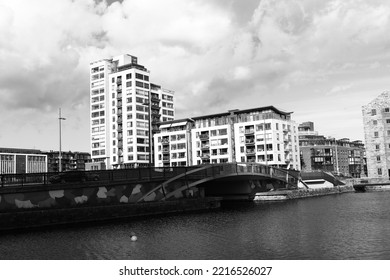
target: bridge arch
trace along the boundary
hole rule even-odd
[[[299,171],[285,169],[262,164],[250,163],[227,163],[223,164],[204,165],[178,175],[163,182],[142,196],[138,201],[142,201],[147,200],[148,196],[158,193],[162,194],[162,200],[166,200],[187,189],[189,190],[194,187],[199,186],[208,182],[221,180],[221,179],[262,180],[273,180],[278,181],[286,185],[286,187],[292,189],[298,187],[298,182],[302,182],[304,186],[308,187],[300,178]]]

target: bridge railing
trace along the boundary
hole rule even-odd
[[[193,169],[199,168],[195,166],[193,167],[182,167],[142,168],[124,169],[108,170],[86,171],[73,171],[58,173],[59,172],[37,173],[9,174],[0,174],[0,187],[26,187],[34,185],[51,185],[53,184],[86,182],[90,181],[109,182],[130,181],[139,182],[137,181],[166,180]]]
[[[285,170],[280,168],[268,166],[262,164],[248,163],[224,163],[218,164],[198,166],[140,168],[109,170],[85,171],[74,171],[58,173],[59,172],[43,173],[7,174],[0,174],[0,187],[21,187],[35,185],[49,185],[53,184],[95,181],[104,182],[135,181],[168,180],[179,176],[192,180],[219,176],[243,173],[252,173],[278,179],[284,180],[292,184],[296,184],[296,181],[299,176],[299,172],[292,170]]]

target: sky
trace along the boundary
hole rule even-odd
[[[153,0],[97,1],[93,0],[0,0],[0,147],[33,148],[44,150],[59,150],[58,109],[62,109],[62,149],[66,150],[90,152],[89,125],[89,62],[125,53],[137,56],[139,63],[150,70],[151,81],[175,92],[176,118],[182,118],[224,112],[233,109],[246,109],[272,105],[282,110],[293,112],[292,117],[297,123],[313,121],[318,132],[323,135],[354,140],[364,140],[361,108],[383,92],[390,90],[390,1],[378,0]]]

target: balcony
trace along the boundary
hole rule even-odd
[[[117,120],[118,125],[119,124],[123,122],[121,117],[120,116]]]
[[[201,150],[207,150],[211,147],[208,145],[202,145],[201,148]]]
[[[152,95],[151,97],[151,101],[154,102],[160,102],[160,99],[159,98]]]
[[[116,82],[118,84],[116,85],[121,85],[122,83],[122,79],[120,79],[118,78]]]
[[[210,139],[209,138],[209,134],[208,133],[206,134],[200,134],[199,137],[202,141]]]
[[[165,145],[169,144],[169,139],[167,138],[165,138],[161,140],[161,142],[164,146]]]
[[[246,155],[255,155],[256,152],[255,149],[247,149],[246,151]]]
[[[201,158],[204,159],[210,159],[210,154],[209,153],[205,153],[201,155]]]
[[[163,157],[162,160],[164,162],[169,162],[169,157]]]
[[[152,109],[159,110],[160,108],[158,104],[152,103],[151,106]]]
[[[254,145],[255,144],[255,140],[253,139],[249,140],[247,140],[245,141],[245,145]]]
[[[163,150],[162,148],[162,153],[165,154],[169,153],[169,148],[164,148]]]
[[[244,131],[245,135],[253,135],[255,131],[254,129],[245,129],[245,133]]]

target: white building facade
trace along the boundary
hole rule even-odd
[[[31,151],[23,149],[8,149],[0,148],[0,174],[11,174],[34,173],[43,173],[47,172],[47,155],[42,154],[38,151],[32,150]]]
[[[390,177],[390,92],[386,91],[373,100],[368,104],[362,107],[363,120],[365,137],[365,143],[367,162],[368,177],[377,178]]]
[[[171,123],[163,123],[161,132],[155,135],[155,148],[156,166],[178,166],[171,161],[174,156],[169,149],[164,150],[162,144],[172,140],[172,135],[183,135],[187,138],[182,142],[187,142],[187,152],[181,151],[181,164],[185,162],[189,165],[210,164],[233,162],[254,162],[300,170],[298,132],[296,123],[291,120],[291,112],[284,112],[271,106],[244,110],[234,110],[224,113],[190,118],[182,128],[173,131]],[[176,123],[183,123],[183,120],[177,120]]]
[[[174,112],[173,91],[163,89],[159,86],[150,82],[150,72],[143,66],[138,64],[137,57],[129,55],[121,55],[116,57],[95,62],[90,64],[91,82],[91,155],[93,162],[105,162],[107,168],[134,167],[139,166],[148,166],[153,160],[149,160],[150,154],[150,142],[151,134],[157,129],[156,122],[174,120]]]
[[[170,121],[166,122],[160,126],[160,132],[154,135],[154,139],[155,155],[155,166],[159,167],[168,166],[185,166],[192,165],[192,158],[191,149],[192,137],[191,130],[193,126],[193,120],[188,119],[186,120]]]

